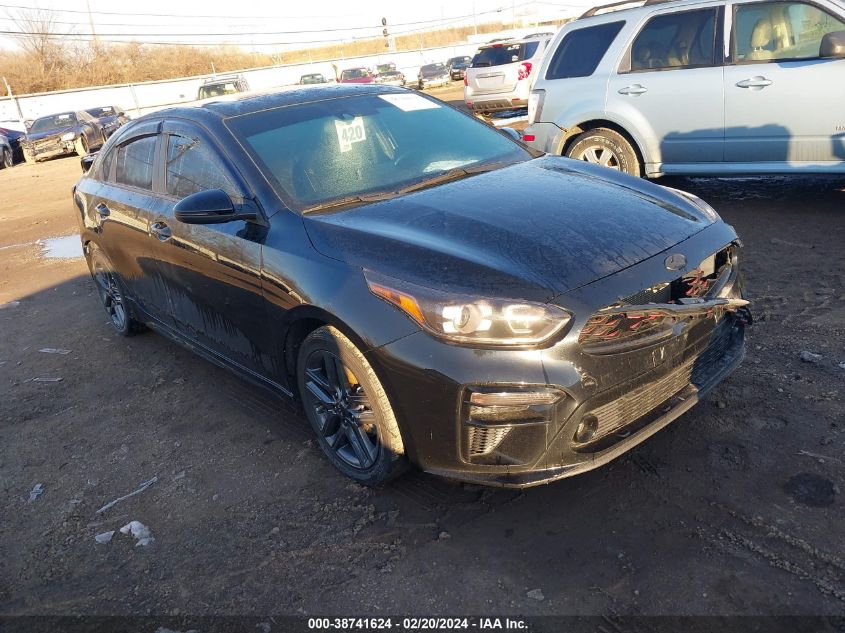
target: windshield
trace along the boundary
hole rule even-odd
[[[450,64],[453,66],[458,66],[470,64],[471,58],[467,57],[455,57],[450,60]]]
[[[75,113],[62,113],[64,114],[53,115],[36,119],[30,128],[29,132],[37,132],[59,128],[65,128],[76,124],[77,118]]]
[[[377,71],[380,73],[384,73],[390,71],[395,70],[396,66],[392,63],[387,63],[389,64],[381,64],[377,66]]]
[[[445,173],[462,168],[473,169],[489,163],[518,162],[532,157],[525,149],[485,124],[427,97],[414,93],[387,94],[346,97],[272,109],[230,118],[226,124],[241,141],[266,175],[295,207],[301,210],[354,196],[396,191],[442,177]]]
[[[362,68],[358,68],[354,69],[349,69],[342,72],[341,79],[354,79],[367,77],[369,74],[367,70]]]
[[[445,73],[447,68],[442,64],[430,64],[422,66],[420,71],[423,76],[433,76]]]
[[[224,82],[220,83],[204,85],[199,89],[199,98],[201,99],[220,96],[230,94],[238,93],[239,91],[236,82]]]
[[[323,75],[319,74],[313,74],[309,75],[306,75],[301,78],[301,84],[308,84],[325,83],[325,79]]]
[[[113,107],[102,107],[98,108],[92,108],[85,111],[92,116],[97,117],[108,116],[114,114]]]

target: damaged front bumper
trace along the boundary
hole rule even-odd
[[[476,350],[442,344],[421,331],[369,353],[373,364],[377,366],[398,417],[409,456],[427,472],[458,480],[505,487],[524,487],[541,484],[599,467],[642,442],[683,414],[741,363],[745,352],[745,329],[751,321],[736,260],[739,245],[731,228],[720,223],[688,239],[683,249],[690,261],[712,261],[714,253],[720,256],[706,286],[697,285],[696,270],[687,270],[681,290],[701,296],[672,297],[672,301],[645,301],[644,296],[664,297],[669,288],[674,293],[678,274],[666,271],[664,253],[558,298],[555,302],[575,314],[570,329],[560,342],[544,350]],[[606,339],[594,345],[584,334],[597,317],[639,317],[643,314],[656,314],[655,325],[643,336],[624,338],[605,326]],[[538,394],[534,404],[524,404],[531,393]],[[644,288],[631,296],[630,288]]]

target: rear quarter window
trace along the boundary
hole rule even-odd
[[[546,79],[556,79],[580,77],[587,77],[593,74],[610,46],[624,25],[625,21],[620,21],[573,30],[565,36],[551,58],[546,75]]]

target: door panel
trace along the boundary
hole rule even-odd
[[[109,167],[109,173],[103,176],[105,181],[97,194],[97,198],[91,202],[93,215],[99,223],[99,243],[119,273],[130,295],[145,312],[170,327],[175,324],[167,295],[159,281],[156,264],[150,256],[149,231],[151,217],[161,211],[163,200],[152,191],[153,161],[156,149],[157,134],[135,136],[112,150],[103,160]]]
[[[243,221],[212,225],[189,225],[175,219],[174,208],[178,200],[203,189],[220,188],[228,192],[237,205],[253,205],[242,195],[243,188],[235,177],[227,175],[227,168],[204,135],[187,129],[180,135],[167,135],[167,148],[163,153],[167,208],[151,218],[151,230],[159,232],[150,240],[162,284],[166,287],[178,331],[217,355],[266,378],[271,375],[272,338],[266,329],[266,311],[261,282],[262,245],[268,232],[266,224]],[[166,124],[165,129],[180,129]]]
[[[723,157],[724,121],[722,47],[719,41],[721,15],[716,7],[688,11],[677,11],[652,17],[636,35],[618,74],[612,76],[608,84],[606,109],[636,129],[649,149],[647,162],[667,164],[684,163],[719,162]]]
[[[841,134],[845,121],[841,104],[845,102],[845,59],[818,59],[821,37],[828,32],[845,29],[845,23],[813,5],[800,2],[766,2],[735,6],[732,48],[735,64],[725,68],[725,98],[726,120],[725,157],[726,162],[789,162],[810,165],[844,161],[845,151]]]

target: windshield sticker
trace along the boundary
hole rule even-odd
[[[366,135],[362,116],[358,116],[348,123],[341,120],[335,120],[336,129],[341,153],[350,152],[353,143],[357,143],[366,140]]]
[[[441,108],[441,106],[436,103],[416,94],[411,93],[407,94],[389,94],[379,95],[380,98],[406,112],[420,110]]]

